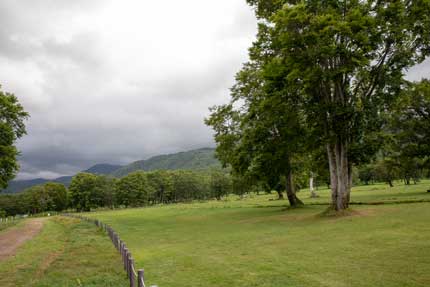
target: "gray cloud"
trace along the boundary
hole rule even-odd
[[[161,153],[172,152],[213,145],[211,130],[203,124],[204,117],[208,115],[208,107],[226,101],[236,73],[247,58],[247,51],[256,33],[256,22],[250,8],[241,0],[204,1],[200,0],[174,1],[126,1],[6,0],[0,2],[0,81],[3,89],[15,93],[32,116],[28,124],[28,135],[19,141],[18,145],[22,153],[20,178],[43,177],[53,177],[73,173],[100,162],[126,163]]]

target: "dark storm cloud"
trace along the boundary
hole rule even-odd
[[[213,145],[210,129],[203,124],[203,119],[208,113],[208,107],[226,101],[236,72],[246,60],[247,48],[251,43],[255,33],[256,25],[251,9],[241,0],[205,1],[199,0],[177,1],[126,1],[6,0],[0,2],[0,82],[5,90],[15,93],[32,116],[28,124],[28,135],[19,141],[21,169],[20,178],[51,177],[73,173],[100,162],[126,163],[161,153],[172,152]]]

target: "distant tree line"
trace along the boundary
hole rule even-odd
[[[0,212],[1,212],[8,216],[19,214],[35,214],[47,211],[62,211],[68,207],[68,193],[66,188],[63,184],[55,183],[47,183],[43,185],[34,186],[18,194],[6,194],[0,195]]]
[[[9,195],[0,195],[0,210],[8,215],[25,214],[32,214],[49,211],[60,211],[68,209],[73,209],[79,211],[87,211],[98,208],[139,207],[161,204],[166,204],[184,202],[189,202],[197,200],[221,199],[228,194],[234,193],[240,196],[254,190],[250,182],[236,176],[231,176],[226,170],[218,169],[213,169],[208,171],[199,171],[177,170],[172,171],[162,170],[147,172],[139,171],[131,173],[121,178],[85,173],[80,173],[74,176],[68,190],[64,185],[57,183],[50,183],[32,187],[19,194]]]

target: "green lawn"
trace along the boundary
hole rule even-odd
[[[0,263],[0,287],[21,286],[55,287],[60,286],[83,286],[87,287],[94,286],[128,286],[119,255],[106,235],[92,225],[75,219],[52,217],[47,220],[40,234],[20,247],[17,254]],[[23,220],[17,226],[11,228],[22,228]]]
[[[250,196],[242,201],[234,197],[220,202],[181,204],[159,207],[102,212],[89,214],[113,226],[127,244],[135,259],[137,267],[144,267],[148,283],[163,287],[194,286],[236,286],[282,287],[289,286],[430,286],[430,203],[371,205],[354,205],[350,216],[331,218],[321,217],[326,205],[308,205],[304,208],[292,210],[284,208],[286,201],[274,201],[275,195]],[[398,185],[391,189],[384,185],[358,187],[353,190],[352,202],[374,202],[429,201],[430,195],[426,191],[430,186],[429,180],[417,185],[408,186]],[[319,199],[309,199],[306,190],[299,193],[306,203],[317,203],[328,202],[329,192],[321,189]]]
[[[353,188],[352,201],[366,205],[353,205],[349,216],[339,217],[322,217],[331,193],[326,189],[318,190],[319,198],[310,200],[308,191],[303,190],[298,194],[307,205],[302,209],[287,209],[287,201],[277,201],[275,195],[251,195],[241,200],[233,195],[224,200],[202,203],[180,204],[147,208],[97,212],[88,214],[109,224],[116,229],[131,251],[138,268],[144,267],[148,286],[155,284],[161,287],[207,287],[242,286],[275,287],[298,286],[430,286],[430,193],[425,192],[430,186],[430,181],[424,181],[417,185],[406,186],[399,184],[392,188],[382,184]],[[46,222],[42,232],[19,249],[17,255],[0,263],[0,286],[128,286],[119,255],[106,235],[91,224],[68,218],[51,217]],[[14,228],[22,228],[24,221],[20,221]],[[388,203],[381,205],[371,205],[376,203]]]

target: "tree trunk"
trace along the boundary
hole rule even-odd
[[[406,185],[410,185],[410,178],[408,177],[405,178],[405,183]]]
[[[393,183],[391,179],[389,179],[388,182],[389,186],[392,187],[393,187]]]
[[[287,175],[287,185],[286,187],[287,197],[289,201],[291,207],[296,207],[302,205],[304,205],[302,201],[296,196],[296,191],[295,189],[293,175],[291,169],[290,169]]]
[[[282,190],[276,190],[276,191],[278,194],[278,200],[283,200],[284,198],[284,196]]]
[[[310,196],[312,198],[316,198],[318,197],[315,191],[314,186],[314,175],[311,171],[310,176],[309,182],[310,192],[311,193]]]
[[[352,181],[352,170],[351,166],[348,161],[348,145],[346,141],[337,140],[336,143],[327,144],[327,150],[329,162],[330,172],[330,177],[332,196],[332,201],[331,206],[334,210],[339,211],[345,210],[349,207],[350,193]]]

